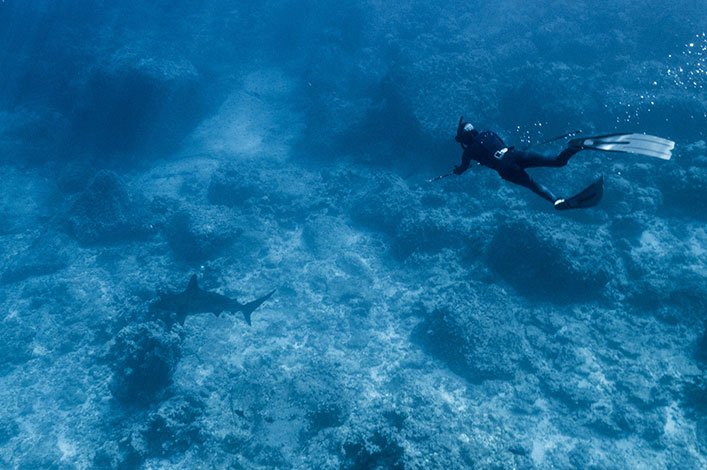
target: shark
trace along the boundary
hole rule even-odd
[[[193,274],[190,279],[188,286],[184,291],[175,293],[164,293],[151,305],[152,309],[172,312],[176,313],[178,322],[183,325],[186,318],[189,314],[212,313],[218,316],[223,312],[242,312],[244,319],[250,327],[251,323],[251,315],[256,309],[273,295],[275,290],[248,303],[242,304],[236,300],[220,294],[203,290],[198,285],[197,275]]]

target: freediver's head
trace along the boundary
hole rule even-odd
[[[478,133],[472,124],[468,122],[462,122],[460,119],[460,123],[458,127],[457,134],[455,138],[456,141],[462,144],[469,144]]]

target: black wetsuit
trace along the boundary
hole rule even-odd
[[[503,179],[528,188],[545,199],[553,203],[558,199],[550,190],[533,180],[524,169],[532,167],[561,167],[566,165],[569,159],[581,149],[577,148],[567,148],[556,156],[548,156],[533,152],[509,148],[499,159],[495,156],[497,152],[507,147],[500,137],[492,131],[481,131],[472,130],[465,132],[461,143],[464,149],[461,165],[454,168],[454,173],[459,175],[467,170],[472,160],[476,161],[482,165],[496,170]]]

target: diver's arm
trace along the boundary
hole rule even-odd
[[[460,175],[466,171],[469,167],[472,159],[470,151],[465,151],[462,156],[462,161],[460,165],[454,167],[453,172],[456,175]]]

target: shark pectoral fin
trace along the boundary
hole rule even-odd
[[[263,303],[267,300],[274,294],[275,290],[273,290],[264,296],[257,299],[251,302],[249,302],[240,306],[240,309],[243,313],[244,318],[248,325],[251,326],[251,314]]]
[[[199,288],[198,284],[197,275],[193,274],[191,278],[187,287],[187,291],[191,291],[198,290]]]
[[[184,325],[188,312],[183,308],[178,308],[174,311],[176,320],[179,324]]]

